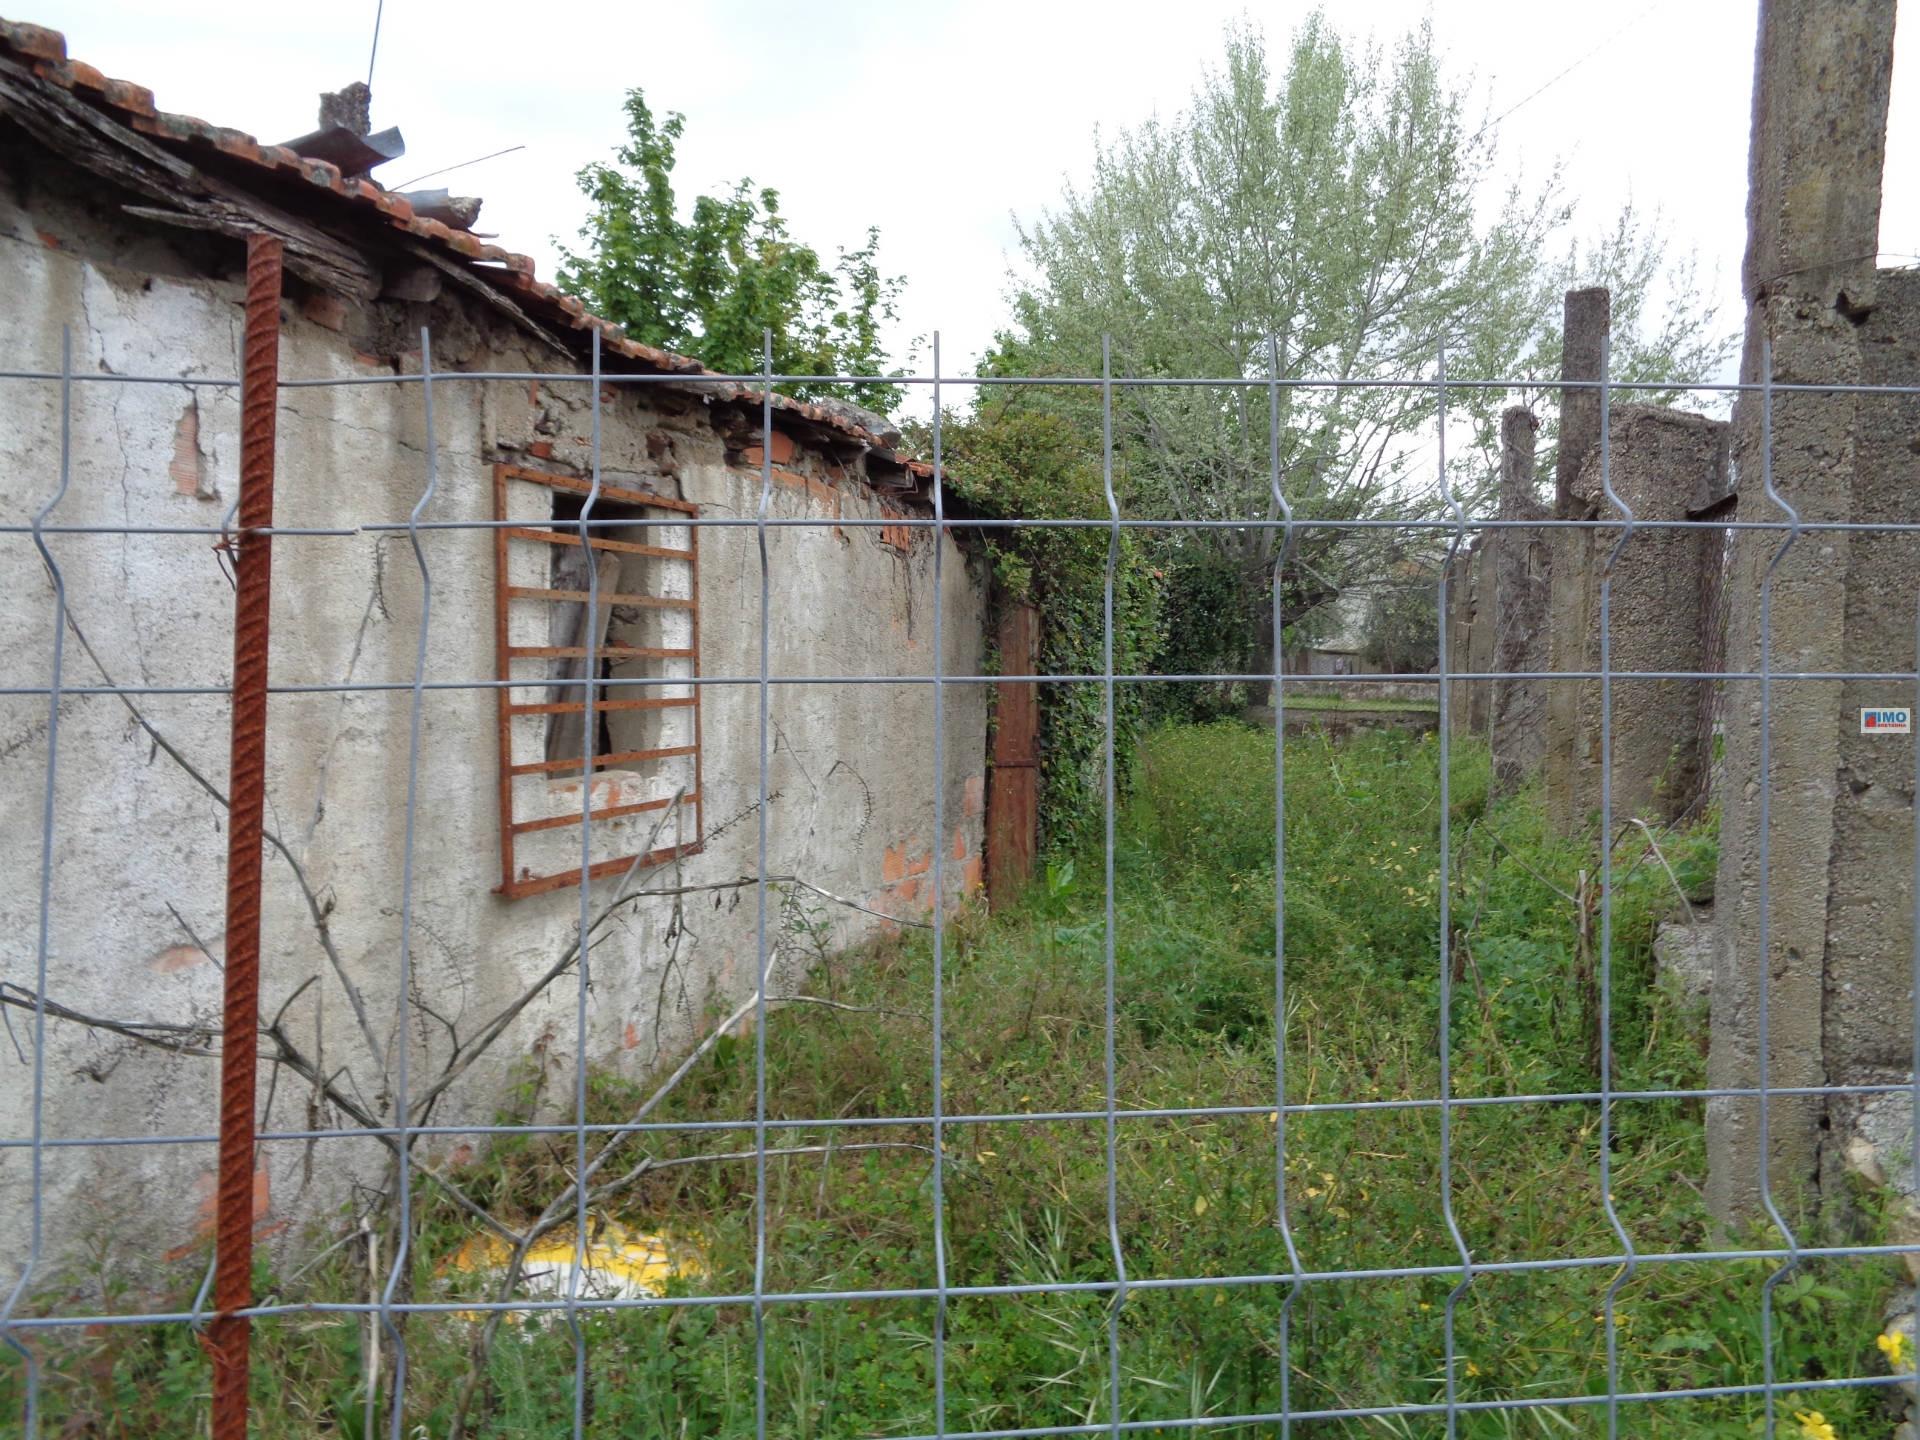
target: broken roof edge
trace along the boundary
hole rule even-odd
[[[334,206],[327,218],[346,223],[381,224],[433,248],[438,257],[522,303],[531,302],[577,352],[584,354],[597,330],[603,352],[647,372],[685,378],[685,388],[720,403],[766,403],[765,392],[738,379],[718,376],[698,360],[628,338],[622,326],[590,312],[578,298],[537,277],[534,260],[417,214],[412,202],[367,177],[348,177],[329,161],[301,156],[283,145],[262,144],[250,134],[188,115],[158,110],[151,88],[105,76],[98,68],[68,57],[64,35],[53,29],[0,16],[0,55],[27,68],[39,83],[85,104],[147,140],[213,154],[271,181],[306,180],[321,204]],[[848,412],[859,408],[836,401],[808,401],[774,392],[769,403],[779,416],[862,448],[871,460],[901,469],[915,494],[933,480],[933,465],[899,451],[897,431],[877,432]],[[823,441],[803,433],[799,438],[818,445]],[[537,333],[543,328],[522,317]]]

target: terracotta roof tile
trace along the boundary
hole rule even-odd
[[[64,36],[59,32],[23,22],[12,22],[0,17],[0,42],[20,54],[36,59],[64,61],[66,57]]]
[[[491,262],[475,274],[559,313],[559,326],[582,333],[598,329],[609,349],[654,371],[696,379],[711,374],[698,360],[630,339],[616,324],[591,314],[580,300],[537,278],[532,258],[482,241],[476,236],[415,215],[411,202],[368,177],[346,178],[331,162],[303,157],[281,145],[261,145],[255,136],[191,116],[157,110],[152,90],[132,82],[110,78],[92,66],[68,58],[64,36],[52,29],[0,17],[0,51],[27,60],[40,80],[63,89],[79,92],[138,132],[189,147],[202,147],[270,174],[289,171],[332,195],[366,222],[385,222],[467,260]],[[836,409],[775,394],[773,409],[857,441],[921,480],[931,478],[931,466],[891,450],[867,429]],[[736,381],[716,380],[699,388],[714,398],[757,404],[763,400],[760,390]]]
[[[135,115],[150,117],[157,113],[153,91],[145,87],[122,80],[108,80],[105,91],[108,102]]]

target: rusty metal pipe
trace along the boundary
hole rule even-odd
[[[260,977],[260,941],[271,593],[271,538],[278,374],[279,307],[282,290],[282,242],[256,234],[248,240],[242,387],[242,437],[234,640],[229,797],[229,837],[216,1224],[215,1314],[206,1334],[213,1365],[212,1440],[245,1440],[248,1430],[250,1320],[234,1313],[252,1304],[257,1047]]]

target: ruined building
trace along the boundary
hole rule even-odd
[[[281,316],[262,1016],[330,1078],[330,1088],[261,1071],[261,1130],[352,1128],[340,1096],[391,1120],[395,1045],[408,1046],[414,1095],[445,1078],[434,1121],[486,1121],[513,1066],[644,1071],[754,989],[761,749],[761,466],[770,459],[766,865],[838,947],[956,902],[981,882],[987,701],[982,685],[945,685],[945,770],[934,772],[934,676],[982,672],[985,579],[951,535],[933,529],[933,478],[877,416],[775,396],[767,429],[758,388],[708,379],[698,361],[637,344],[534,275],[530,260],[477,238],[460,197],[394,195],[365,173],[384,139],[353,114],[285,146],[155,108],[151,93],[68,58],[53,32],[0,21],[0,366],[43,378],[0,378],[0,501],[11,584],[0,604],[0,803],[0,919],[15,987],[33,979],[55,594],[28,531],[62,479],[62,368],[71,367],[68,486],[45,520],[69,609],[56,758],[45,1136],[212,1135],[222,946],[229,671],[234,597],[217,537],[237,488],[243,234],[280,236],[287,270]],[[90,1226],[134,1226],[158,1248],[195,1241],[214,1148],[203,1142],[46,1150],[44,1192],[53,1248]],[[336,1140],[318,1170],[301,1144],[263,1144],[255,1200],[263,1232],[287,1233],[377,1180],[387,1152],[373,1141]],[[419,539],[432,580],[411,909],[415,1001],[396,1024],[411,689],[425,590],[405,526],[433,476]],[[575,1052],[575,975],[541,986],[576,935],[584,799],[597,933],[584,1057]],[[581,692],[517,683],[578,678],[587,649],[605,664],[588,795],[583,797]],[[15,1230],[32,1194],[25,1149],[0,1152],[0,1216]],[[594,567],[601,604],[589,617],[576,526],[596,469]],[[30,1133],[30,1085],[0,1084],[0,1122],[9,1138]],[[101,1028],[87,1019],[172,1025],[179,1054]],[[798,973],[789,916],[771,921],[777,987]],[[596,411],[585,371],[598,335],[604,376]],[[420,382],[430,333],[432,430]],[[423,1165],[458,1142],[439,1136],[420,1145]],[[893,675],[904,683],[829,684],[834,677]]]

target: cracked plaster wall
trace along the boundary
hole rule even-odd
[[[61,703],[48,994],[63,1005],[114,1018],[199,1023],[219,1015],[225,814],[110,696],[72,695]],[[395,1023],[409,694],[405,690],[275,695],[271,703],[268,822],[304,868],[349,978],[364,993],[371,1043],[325,957],[290,866],[267,852],[263,1004],[269,1012],[318,974],[285,1016],[290,1034],[331,1069],[345,1066],[371,1109],[387,1104],[384,1068],[372,1057]],[[768,866],[893,915],[925,917],[938,852],[950,904],[980,882],[987,687],[946,686],[945,834],[933,830],[933,689],[905,684],[773,686]],[[0,365],[57,371],[62,325],[71,325],[76,374],[237,375],[241,321],[238,257],[114,225],[81,199],[0,186]],[[579,914],[575,889],[514,901],[498,898],[497,707],[491,688],[426,691],[413,902],[413,962],[418,996],[467,1035],[563,951]],[[927,675],[935,670],[934,553],[940,547],[944,672],[981,673],[985,588],[951,538],[920,530],[820,526],[769,531],[771,669],[782,676]],[[69,534],[50,538],[80,632],[66,637],[65,684],[225,685],[230,668],[232,591],[207,535]],[[73,391],[71,484],[54,524],[215,527],[237,491],[239,396],[233,388],[81,383]],[[668,901],[631,908],[594,955],[587,1058],[638,1074],[690,1040],[714,1009],[750,994],[758,957],[753,889],[695,896],[670,966]],[[274,571],[273,679],[276,686],[410,681],[423,587],[404,534],[280,539]],[[278,436],[277,524],[345,528],[405,518],[426,479],[420,386],[283,389]],[[188,1255],[206,1218],[213,1147],[186,1143],[44,1152],[50,1257],[103,1234],[135,1256]],[[49,1019],[45,1124],[48,1138],[212,1133],[217,1067]],[[448,381],[434,387],[439,497],[428,519],[492,518],[494,461],[584,471],[588,412],[583,385]],[[418,367],[418,355],[362,348],[430,322],[437,368],[574,370],[575,365],[447,297],[356,317],[291,296],[283,308],[282,377],[366,379]],[[752,518],[759,498],[758,452],[696,400],[630,385],[609,390],[603,412],[606,479],[681,495],[713,517]],[[0,696],[0,916],[6,980],[33,984],[48,713],[45,696]],[[702,687],[706,850],[684,862],[683,884],[748,877],[757,871],[758,686]],[[489,531],[424,532],[433,585],[429,679],[493,678],[494,562]],[[750,677],[759,670],[760,558],[753,527],[708,527],[700,535],[701,672]],[[266,1144],[259,1196],[264,1233],[287,1245],[382,1172],[374,1141]],[[24,526],[57,485],[58,386],[0,380],[0,514]],[[431,1118],[489,1122],[510,1065],[532,1054],[572,1075],[575,981],[569,975],[533,1003]],[[45,686],[50,672],[53,598],[29,535],[0,534],[0,686]],[[903,518],[846,464],[776,440],[775,517]],[[153,725],[221,790],[228,767],[227,703],[223,694],[137,697]],[[0,1047],[0,1124],[9,1140],[29,1135],[31,1014],[14,1009]],[[283,1130],[350,1124],[283,1074],[264,1124]],[[27,1151],[0,1150],[0,1218],[20,1234],[29,1197]],[[408,1026],[415,1083],[446,1063],[446,1027],[417,1013]],[[822,904],[836,947],[879,933],[889,921]]]

